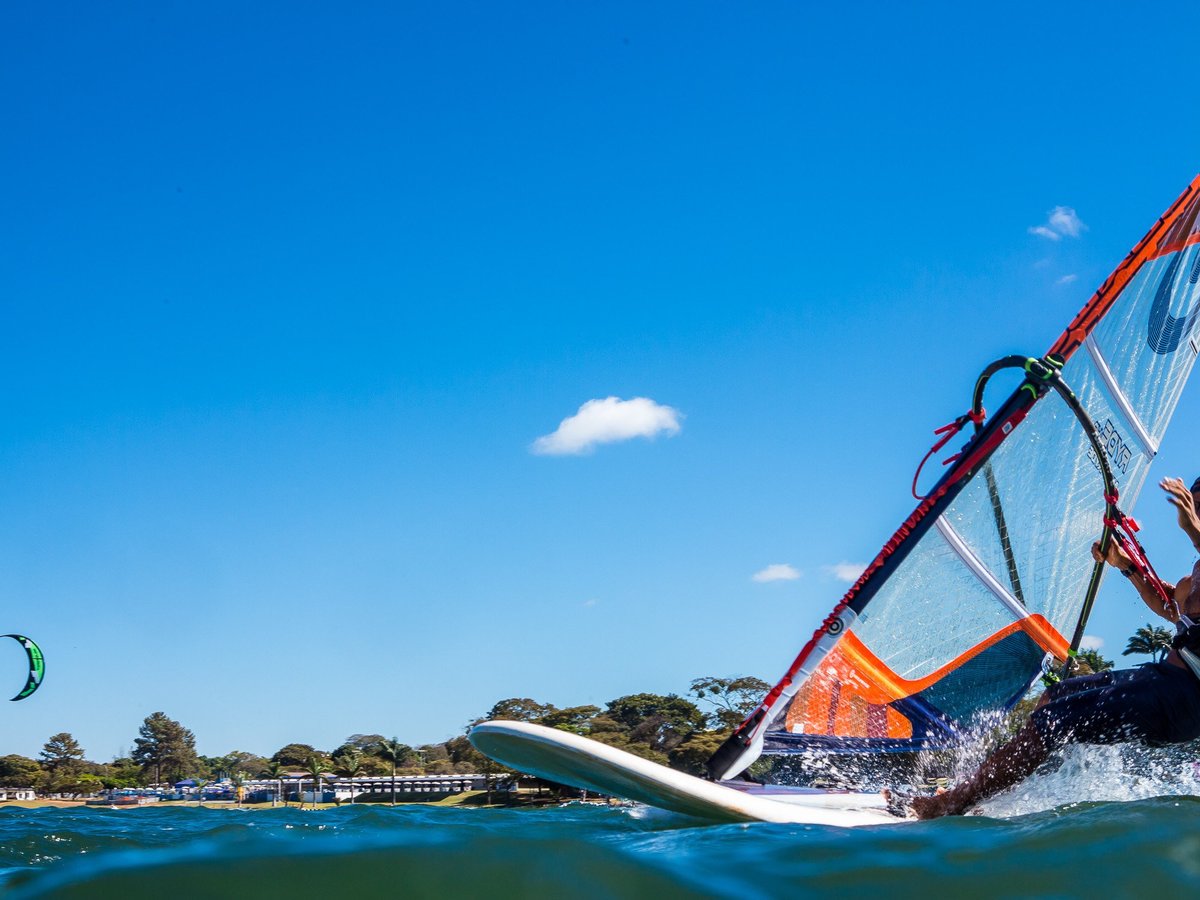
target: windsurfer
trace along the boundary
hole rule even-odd
[[[1098,543],[1092,546],[1093,556],[1120,570],[1132,583],[1144,603],[1155,614],[1175,623],[1180,634],[1165,659],[1128,670],[1110,671],[1067,679],[1048,688],[1029,720],[1011,740],[996,750],[972,776],[951,790],[929,797],[912,798],[909,802],[914,813],[922,819],[961,814],[968,808],[1027,777],[1056,749],[1072,742],[1106,744],[1137,740],[1153,743],[1175,743],[1200,738],[1200,673],[1189,666],[1191,660],[1200,669],[1200,562],[1176,584],[1161,583],[1172,603],[1165,603],[1147,575],[1137,570],[1129,556],[1113,541],[1102,557]],[[1179,526],[1200,552],[1200,478],[1189,489],[1180,478],[1166,478],[1159,484],[1177,510]]]

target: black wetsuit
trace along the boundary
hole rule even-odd
[[[1200,680],[1190,670],[1165,662],[1146,664],[1135,668],[1072,678],[1046,689],[1047,702],[1033,713],[1032,721],[1043,741],[1052,746],[1073,742],[1105,744],[1137,740],[1153,743],[1174,743],[1200,738]]]

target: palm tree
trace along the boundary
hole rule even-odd
[[[313,800],[312,802],[314,809],[317,804],[317,792],[320,788],[322,783],[322,774],[326,772],[328,768],[325,761],[316,756],[311,756],[308,763],[306,770],[313,778]]]
[[[379,754],[391,764],[391,805],[396,806],[396,772],[398,763],[407,757],[411,749],[406,745],[399,743],[397,738],[393,737],[390,741],[386,739],[378,742],[377,746]]]
[[[277,780],[277,792],[272,802],[273,808],[278,800],[282,800],[285,807],[288,805],[283,793],[283,782],[284,768],[280,762],[276,761],[271,761],[265,768],[262,773],[266,777]]]
[[[1161,662],[1170,651],[1174,634],[1167,628],[1154,626],[1149,624],[1138,629],[1129,639],[1123,655],[1140,654],[1152,655],[1155,662]]]
[[[343,756],[337,770],[339,774],[346,776],[351,780],[350,793],[350,803],[354,803],[356,794],[354,780],[361,768],[362,764],[362,754],[357,750],[348,753]]]

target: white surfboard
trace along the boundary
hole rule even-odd
[[[523,722],[495,720],[476,725],[469,734],[470,742],[485,755],[513,769],[563,784],[635,801],[670,811],[719,822],[743,822],[754,821],[842,826],[893,825],[911,821],[889,813],[882,794],[827,791],[818,789],[760,785],[742,782],[712,782],[679,772],[613,747],[565,731]]]

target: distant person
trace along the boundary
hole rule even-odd
[[[1200,738],[1200,562],[1176,584],[1161,582],[1173,604],[1164,602],[1145,575],[1135,569],[1129,556],[1114,540],[1102,558],[1098,542],[1092,546],[1093,556],[1122,571],[1152,612],[1176,624],[1178,634],[1169,653],[1162,662],[1151,662],[1129,670],[1111,671],[1068,679],[1048,688],[1029,720],[1012,739],[989,756],[975,774],[953,789],[930,797],[909,799],[912,811],[921,819],[960,814],[980,802],[1030,775],[1053,751],[1069,743],[1108,744],[1138,740],[1154,744],[1184,742]],[[1200,477],[1188,489],[1180,478],[1166,478],[1159,484],[1177,510],[1179,526],[1200,552]]]

